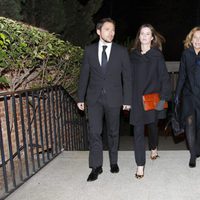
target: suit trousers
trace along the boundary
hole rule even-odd
[[[103,124],[105,121],[106,125],[106,129],[107,133],[108,141],[109,154],[110,164],[117,164],[118,159],[118,155],[119,133],[120,111],[121,106],[115,107],[111,107],[107,105],[106,94],[105,92],[102,92],[96,103],[93,105],[88,105],[89,130],[89,167],[91,168],[95,168],[103,165],[103,151],[102,136],[102,132],[104,124]],[[105,120],[104,122],[104,118],[105,116]]]
[[[144,131],[145,125],[143,124],[141,125],[135,125],[133,131],[134,129],[134,143],[135,155],[135,159],[137,166],[144,166],[146,161],[145,146],[145,138]],[[151,123],[146,125],[149,130],[148,134],[149,138],[149,148],[152,150],[156,149],[156,148],[158,145],[158,131],[157,122],[153,123]]]

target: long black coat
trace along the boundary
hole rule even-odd
[[[186,117],[190,115],[194,112],[196,112],[196,123],[198,130],[200,127],[200,55],[196,55],[196,54],[193,47],[187,48],[189,49],[184,50],[182,54],[180,63],[179,74],[176,91],[176,96],[178,96],[181,101],[181,117],[184,123]]]
[[[143,94],[155,93],[159,93],[161,95],[161,99],[165,100],[169,100],[171,96],[171,87],[170,78],[166,66],[165,61],[161,52],[161,51],[156,48],[151,48],[146,54],[142,54],[137,50],[133,50],[130,55],[131,62],[132,68],[132,78],[133,76],[132,83],[133,90],[132,99],[132,107],[130,115],[130,123],[134,125],[142,124],[146,124],[154,122],[158,119],[164,118],[166,115],[166,110],[160,111],[154,111],[156,110],[148,111],[144,111],[142,100]]]

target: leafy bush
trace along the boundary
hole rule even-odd
[[[81,59],[84,51],[79,47],[75,46],[68,42],[58,39],[55,34],[51,34],[44,30],[9,19],[8,18],[0,17],[0,84],[1,88],[14,91],[18,89],[22,89],[36,87],[44,87],[50,85],[54,85],[58,84],[61,85],[68,90],[70,94],[74,94],[77,88],[77,85]]]

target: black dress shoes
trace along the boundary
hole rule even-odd
[[[119,172],[119,168],[117,164],[111,164],[111,167],[110,172],[113,173],[118,173]]]
[[[87,181],[89,182],[94,181],[98,179],[98,175],[102,173],[103,172],[102,167],[96,167],[98,168],[93,168],[91,172],[88,177]]]
[[[189,167],[192,168],[196,167],[196,159],[190,159],[189,163]]]

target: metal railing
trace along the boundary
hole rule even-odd
[[[87,125],[86,116],[78,111],[76,103],[70,95],[60,86],[56,86],[35,90],[27,90],[15,92],[3,93],[0,94],[0,199],[4,199],[9,194],[22,184],[61,152],[64,150],[87,150]]]

